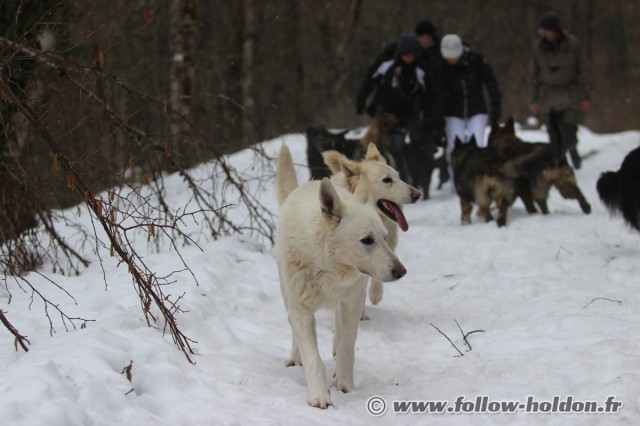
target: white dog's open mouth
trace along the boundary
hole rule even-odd
[[[377,203],[378,208],[390,219],[398,224],[402,231],[408,231],[408,224],[404,215],[401,210],[397,204],[391,201],[380,199]]]

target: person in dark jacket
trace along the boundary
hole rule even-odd
[[[440,40],[436,28],[430,20],[424,20],[417,23],[414,31],[422,46],[421,64],[427,74],[427,85],[418,119],[412,123],[407,151],[407,162],[412,185],[420,189],[425,200],[429,198],[431,178],[434,169],[438,168],[440,177],[439,188],[449,179],[448,167],[445,155],[435,159],[438,148],[446,146],[444,112],[443,60],[440,51]]]
[[[581,159],[577,151],[577,134],[580,110],[587,112],[590,108],[590,96],[591,84],[587,61],[580,44],[576,37],[561,28],[560,22],[555,12],[547,12],[540,18],[538,25],[539,39],[535,42],[530,67],[530,72],[532,85],[530,111],[534,114],[541,114],[552,141],[561,141],[560,152],[563,157],[569,152],[574,168],[578,169],[581,165]],[[552,113],[558,126],[549,126]],[[553,134],[559,127],[561,135]]]
[[[406,181],[405,156],[405,144],[406,134],[410,123],[419,115],[422,99],[426,91],[425,71],[418,63],[422,48],[417,37],[411,33],[404,33],[397,44],[394,57],[381,63],[373,73],[367,75],[357,96],[356,105],[358,115],[366,110],[371,113],[379,107],[384,113],[393,115],[396,120],[396,125],[391,131],[393,155],[396,161],[396,167]],[[368,96],[375,91],[373,100],[367,109],[366,104]]]
[[[438,146],[445,146],[444,127],[444,90],[442,82],[442,58],[440,54],[439,39],[436,28],[430,20],[423,20],[417,23],[414,32],[421,46],[420,53],[416,59],[417,64],[425,73],[424,81],[425,85],[423,97],[417,101],[412,119],[408,124],[409,134],[409,144],[401,147],[405,155],[407,168],[413,185],[421,189],[425,199],[429,198],[429,189],[431,177],[434,167],[438,167],[440,171],[440,187],[448,178],[448,170],[445,158],[433,159]],[[373,76],[382,64],[397,57],[398,41],[384,47],[382,51],[368,68],[365,80],[357,97],[356,107],[359,114],[366,112],[373,117],[379,104],[377,97],[367,106],[366,99],[375,88],[371,83]]]
[[[486,147],[485,132],[488,121],[494,124],[498,124],[501,114],[501,95],[497,80],[491,67],[480,53],[476,52],[465,45],[457,34],[448,34],[441,40],[441,52],[444,59],[445,111],[447,146],[447,157],[449,164],[456,137],[467,144],[473,135],[479,147]],[[483,93],[483,85],[487,89],[490,99],[490,111],[488,107]]]

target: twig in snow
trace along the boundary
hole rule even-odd
[[[448,340],[450,344],[454,347],[459,354],[458,356],[464,356],[464,355],[457,347],[450,338],[437,327],[434,324],[430,323],[430,325],[434,328]]]
[[[598,300],[604,300],[616,303],[619,305],[622,305],[622,301],[620,300],[616,300],[603,297],[598,297],[593,299],[582,308],[583,309],[587,308],[587,307],[593,303]]]
[[[464,332],[459,324],[457,320],[455,320],[455,322],[459,329],[463,337],[464,343],[468,346],[469,350],[469,351],[473,349],[472,348],[467,338],[470,335],[476,333],[481,333],[486,331],[484,330],[474,330],[467,333],[464,333]]]
[[[129,365],[123,368],[123,370],[121,373],[121,374],[125,374],[128,381],[131,383],[132,379],[132,373],[131,373],[133,361],[131,360]],[[129,394],[134,391],[133,387],[132,389],[125,393],[125,396]]]
[[[556,254],[555,260],[557,261],[559,257],[561,251],[564,251],[571,255],[573,254],[573,253],[561,246],[560,246]]]

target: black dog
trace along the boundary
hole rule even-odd
[[[322,156],[322,152],[332,150],[337,151],[352,159],[362,157],[362,146],[358,140],[347,139],[345,136],[348,132],[347,130],[336,133],[331,132],[322,125],[317,127],[308,127],[306,132],[307,140],[307,159],[310,170],[310,178],[313,180],[321,180],[325,177],[330,177],[331,173],[329,169],[325,164]]]
[[[607,208],[612,212],[621,212],[626,223],[640,232],[640,147],[630,152],[623,161],[619,170],[615,172],[609,171],[602,173],[597,182],[597,189],[600,198]]]

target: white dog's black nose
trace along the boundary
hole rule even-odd
[[[407,271],[405,267],[399,262],[397,262],[392,270],[392,275],[394,279],[399,279],[406,275]]]
[[[422,195],[420,191],[413,187],[411,187],[410,193],[411,191],[411,196],[412,202],[414,202],[418,201],[421,197]]]

